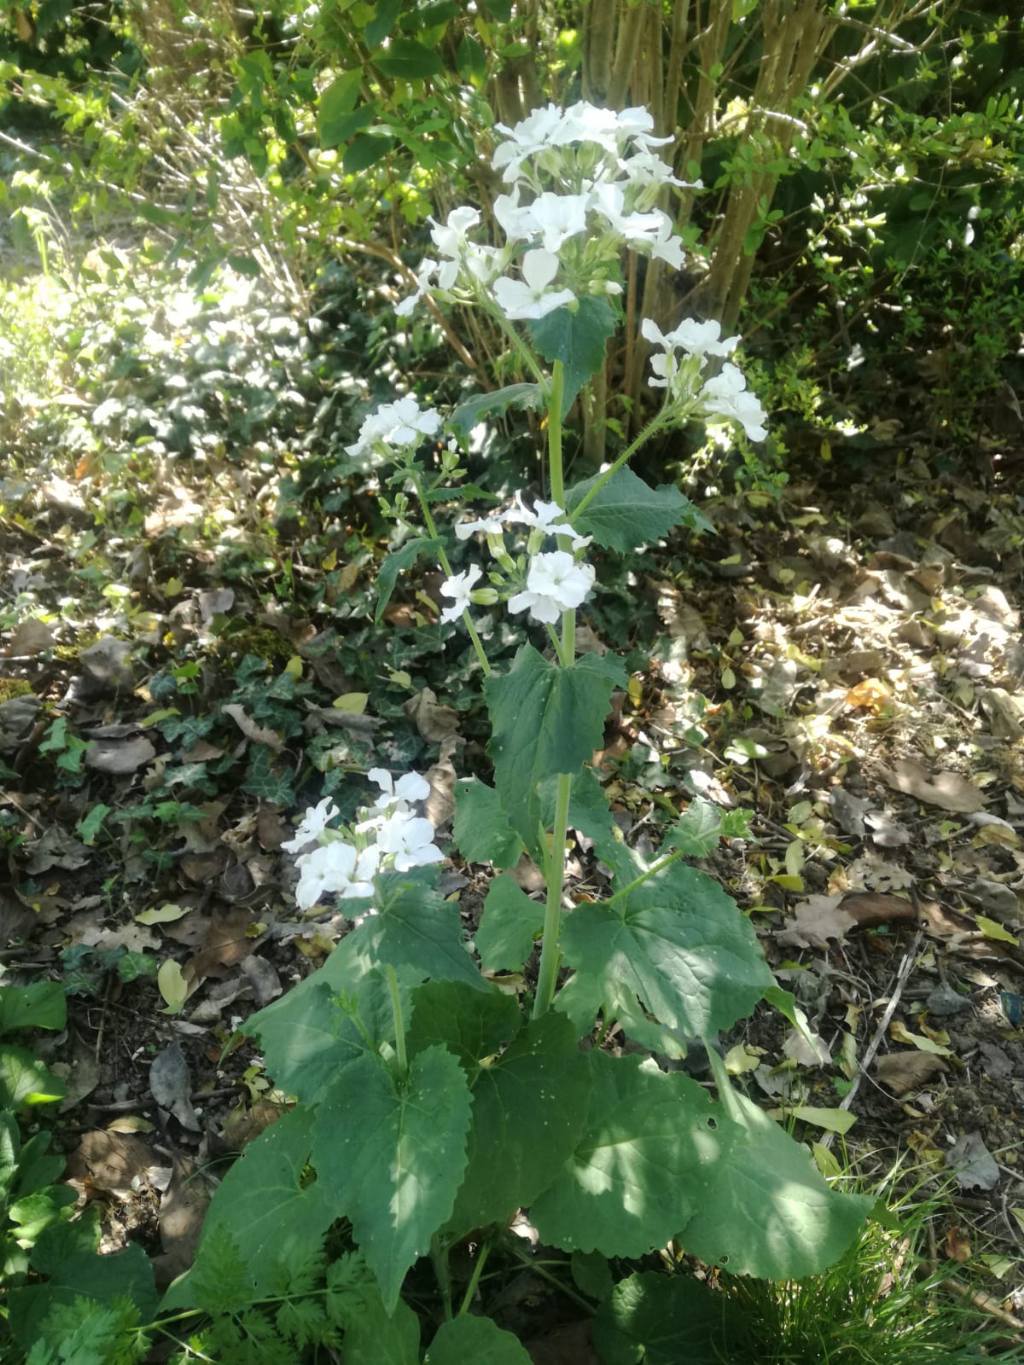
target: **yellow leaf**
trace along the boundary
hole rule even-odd
[[[182,593],[184,586],[183,581],[179,578],[175,577],[171,577],[161,585],[161,590],[165,596],[169,597],[176,596]]]
[[[894,1020],[890,1026],[889,1032],[893,1040],[914,1046],[920,1051],[935,1055],[948,1057],[954,1055],[953,1050],[927,1037],[909,1031],[901,1020]]]
[[[1008,943],[1014,946],[1020,946],[1020,939],[1014,935],[998,922],[987,917],[978,915],[975,920],[984,937],[991,940]]]
[[[333,548],[329,553],[321,562],[321,568],[326,571],[331,571],[337,566],[337,549]]]
[[[794,893],[802,893],[804,890],[804,882],[801,876],[786,874],[777,874],[766,879],[776,884],[786,891]]]
[[[389,674],[389,682],[393,685],[407,689],[412,688],[412,681],[411,676],[406,670],[398,670]]]
[[[284,674],[296,680],[301,679],[303,670],[303,661],[299,655],[292,655],[285,666],[284,670]]]
[[[731,1075],[738,1075],[755,1070],[765,1054],[763,1049],[740,1043],[732,1047],[727,1053],[724,1060],[726,1069]]]
[[[157,975],[157,983],[160,993],[166,1004],[164,1013],[177,1014],[183,1007],[188,995],[188,986],[179,964],[173,959],[169,959],[161,965]]]
[[[148,925],[173,922],[189,913],[189,907],[184,907],[174,904],[166,904],[160,907],[155,907],[139,913],[134,918],[139,924]]]
[[[722,669],[720,677],[721,684],[726,690],[730,690],[734,688],[736,684],[736,676],[732,668],[728,666]]]
[[[364,713],[368,700],[368,693],[354,692],[338,696],[333,703],[333,708],[343,712],[359,715]]]

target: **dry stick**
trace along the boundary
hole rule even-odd
[[[850,1089],[840,1102],[839,1108],[845,1110],[850,1109],[863,1079],[877,1052],[902,995],[904,989],[916,965],[918,950],[925,931],[921,928],[916,934],[913,942],[904,957],[897,972],[890,998],[876,1031],[863,1056],[857,1075],[854,1079]],[[827,1132],[821,1145],[827,1149],[831,1147],[837,1134]]]

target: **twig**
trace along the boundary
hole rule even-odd
[[[861,1060],[857,1075],[854,1079],[850,1089],[840,1102],[839,1109],[850,1110],[862,1080],[877,1053],[907,983],[916,965],[918,950],[924,934],[923,929],[919,929],[897,972],[886,1008],[873,1036]],[[826,1149],[831,1147],[836,1135],[828,1132],[821,1143]]]

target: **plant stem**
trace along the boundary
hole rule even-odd
[[[420,506],[426,529],[431,539],[439,540],[436,525],[418,473],[412,472],[411,478]],[[462,613],[462,619],[466,626],[476,655],[485,676],[490,675],[491,669],[478,632],[467,609]],[[439,543],[437,550],[438,562],[448,578],[454,576],[452,567],[443,545]]]
[[[451,1281],[447,1250],[438,1234],[431,1238],[430,1255],[432,1264],[442,1296],[445,1320],[448,1321],[452,1319]]]
[[[471,1306],[477,1290],[482,1272],[491,1248],[490,1242],[485,1241],[481,1247],[476,1260],[470,1280],[457,1315],[461,1317],[466,1314]]]
[[[564,485],[562,439],[562,408],[564,392],[564,364],[560,361],[554,361],[548,404],[548,452],[551,493],[553,501],[564,507]]]
[[[532,1015],[535,1020],[547,1012],[554,997],[560,960],[560,923],[565,864],[565,846],[572,781],[572,774],[559,774],[558,779],[555,817],[546,870],[547,894],[540,965]]]
[[[595,1311],[594,1306],[574,1290],[567,1287],[554,1275],[545,1269],[541,1263],[535,1261],[527,1254],[514,1245],[514,1238],[510,1238],[506,1244],[506,1249],[529,1270],[556,1287],[593,1317]]]
[[[397,974],[395,968],[389,964],[386,968],[386,976],[394,1020],[396,1039],[396,1051],[398,1063],[403,1079],[408,1072],[408,1064],[404,1023]]]
[[[681,850],[677,850],[672,853],[661,858],[654,863],[643,873],[627,885],[612,895],[604,904],[611,904],[627,897],[635,889],[658,874],[667,867],[681,859],[685,855]]]
[[[573,517],[579,516],[620,468],[625,465],[648,439],[667,422],[664,408],[646,425],[636,437],[604,472],[600,474],[595,482],[572,512]]]

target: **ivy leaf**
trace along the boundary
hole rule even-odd
[[[536,409],[543,408],[544,396],[538,383],[518,383],[495,390],[475,395],[461,403],[455,410],[448,421],[449,428],[464,440],[484,416],[505,414],[510,408]]]
[[[485,993],[460,983],[444,982],[428,982],[413,992],[413,1012],[407,1040],[410,1055],[439,1044],[453,1052],[474,1080],[482,1060],[494,1056],[515,1037],[522,1023],[516,999],[492,988]]]
[[[436,980],[463,981],[479,990],[488,990],[464,944],[461,921],[457,907],[445,901],[421,881],[399,876],[390,879],[391,886],[378,906],[376,915],[368,916],[348,937],[349,951],[361,953],[370,963],[409,969]]]
[[[464,1365],[468,1362],[484,1362],[488,1365],[530,1365],[531,1358],[515,1335],[501,1329],[491,1318],[464,1315],[442,1324],[426,1353],[424,1365]]]
[[[579,300],[573,312],[567,307],[560,308],[529,324],[534,344],[541,355],[550,362],[562,361],[565,371],[563,409],[564,417],[582,387],[604,364],[607,340],[615,332],[617,323],[616,312],[606,298],[587,296]]]
[[[367,1056],[346,1069],[329,1088],[316,1111],[313,1133],[313,1162],[337,1209],[350,1219],[357,1244],[379,1283],[386,1311],[394,1311],[406,1271],[429,1249],[431,1235],[449,1218],[466,1163],[466,1136],[470,1119],[470,1094],[465,1074],[457,1059],[442,1046],[431,1046],[412,1058],[406,1078],[397,1082],[381,1061]]]
[[[663,1025],[681,1037],[709,1037],[747,1015],[773,981],[752,927],[733,900],[712,879],[683,864],[671,865],[636,889],[625,902],[583,905],[564,920],[562,951],[581,979],[569,995],[603,993],[607,999],[635,999]]]
[[[412,567],[421,556],[428,553],[435,555],[441,544],[439,539],[428,537],[417,537],[408,541],[397,550],[387,556],[378,570],[377,581],[378,594],[374,615],[374,624],[379,623],[390,600],[400,573]]]
[[[480,1069],[473,1084],[473,1107],[466,1171],[449,1227],[460,1234],[504,1219],[518,1208],[530,1204],[555,1177],[579,1139],[585,1121],[591,1080],[587,1058],[580,1052],[575,1031],[564,1016],[551,1012],[526,1026],[499,1058]]]
[[[567,669],[548,662],[529,644],[519,651],[508,674],[490,677],[485,684],[485,696],[492,723],[491,753],[494,763],[496,788],[502,804],[527,847],[536,851],[540,809],[537,785],[551,775],[576,773],[602,743],[604,722],[613,688],[626,685],[621,663],[609,656],[585,655]]]
[[[535,938],[543,929],[545,910],[543,903],[531,900],[508,874],[504,874],[491,882],[485,901],[482,917],[475,937],[476,947],[485,970],[492,972],[503,971],[521,971],[533,948]]]
[[[59,1030],[64,1028],[66,1020],[66,1004],[64,990],[60,983],[40,981],[24,986],[0,986],[0,1037],[19,1029],[36,1028]]]
[[[476,777],[458,780],[455,789],[455,810],[453,833],[456,844],[464,858],[471,862],[490,863],[501,869],[512,867],[523,851],[523,842],[514,830],[496,792]]]
[[[575,527],[580,533],[593,536],[597,543],[607,548],[625,552],[662,537],[675,525],[684,523],[696,530],[714,530],[711,525],[686,497],[670,484],[652,488],[627,467],[623,467],[608,480],[582,513],[576,516],[573,511],[601,476],[597,475],[572,487],[566,494],[566,507]]]
[[[294,789],[290,779],[274,767],[275,755],[272,749],[261,743],[251,745],[246,778],[242,785],[242,790],[268,803],[287,807],[295,805]]]
[[[725,1294],[713,1291],[686,1274],[667,1275],[654,1272],[639,1272],[619,1281],[598,1311],[593,1324],[594,1341],[604,1365],[633,1365],[642,1358],[646,1365],[676,1365],[683,1360],[689,1365],[718,1365],[723,1360],[756,1358],[753,1349],[737,1354],[750,1344],[745,1319],[737,1303]]]
[[[728,1121],[716,1114],[714,1104],[700,1085],[681,1074],[667,1074],[636,1056],[613,1057],[600,1051],[588,1054],[593,1086],[586,1128],[555,1182],[533,1203],[530,1216],[543,1241],[570,1251],[598,1251],[608,1256],[640,1257],[671,1239],[705,1201],[708,1169],[713,1169]]]
[[[733,1090],[720,1058],[709,1054],[724,1109],[730,1120],[718,1158],[705,1167],[700,1211],[677,1233],[687,1251],[712,1264],[727,1266],[730,1273],[773,1279],[796,1279],[819,1273],[838,1259],[855,1238],[874,1201],[871,1197],[842,1194],[830,1189],[807,1151],[746,1097]]]

